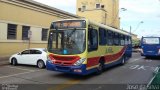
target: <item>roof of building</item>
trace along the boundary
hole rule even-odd
[[[43,13],[47,12],[45,13],[56,15],[60,17],[73,18],[78,18],[80,17],[76,15],[62,10],[49,6],[35,1],[33,0],[0,0],[0,2],[3,2],[12,4],[27,8],[38,11],[45,12]]]

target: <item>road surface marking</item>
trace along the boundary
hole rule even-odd
[[[131,63],[142,59],[144,58],[137,58],[139,59],[133,59],[135,60],[128,62]]]
[[[42,71],[40,70],[35,70],[27,72],[26,72],[15,74],[5,76],[1,76],[0,79],[4,78],[11,77],[24,74],[35,72]]]
[[[130,68],[128,69],[137,70],[152,70],[152,71],[156,69],[157,67],[146,66],[142,65],[133,65],[128,67]]]
[[[34,70],[21,68],[10,66],[5,66],[10,68],[17,69],[27,71],[36,71]]]
[[[64,83],[60,84],[55,87],[56,86],[52,87],[51,87],[48,89],[46,90],[62,90],[72,86],[79,83],[81,80],[74,80],[76,79],[72,80],[74,79],[70,80]]]
[[[144,60],[147,62],[152,62],[152,60],[148,59],[149,60]]]

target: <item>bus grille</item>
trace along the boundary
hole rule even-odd
[[[78,56],[58,56],[51,54],[49,56],[53,61],[54,59],[54,64],[62,66],[69,66],[73,65],[76,61],[80,59],[80,57]]]

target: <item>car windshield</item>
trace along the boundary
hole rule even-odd
[[[48,52],[47,51],[46,47],[45,49],[43,49],[44,52]]]
[[[160,44],[159,38],[143,38],[143,44]]]
[[[74,29],[72,30],[54,30],[50,32],[48,43],[48,51],[56,54],[70,55],[73,54],[79,54],[84,52],[86,44],[85,46],[85,30],[80,30]]]

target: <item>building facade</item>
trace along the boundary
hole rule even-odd
[[[119,29],[120,27],[119,9],[119,0],[77,0],[77,9],[76,11],[78,16],[84,17],[96,22],[111,26],[112,27]]]
[[[0,57],[6,57],[10,56],[10,55],[28,48],[46,48],[47,46],[47,38],[48,30],[52,21],[62,19],[75,18],[79,18],[79,17],[73,14],[54,8],[37,2],[30,0],[0,0]],[[29,38],[30,36],[30,40]]]

